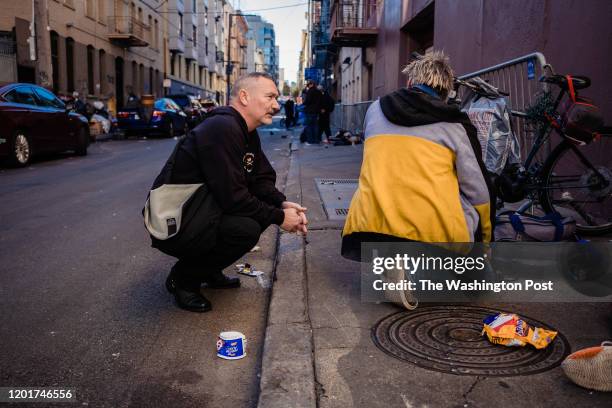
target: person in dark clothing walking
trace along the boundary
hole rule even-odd
[[[305,131],[304,129],[307,144],[317,144],[320,142],[319,135],[317,128],[318,115],[320,111],[321,93],[317,88],[313,80],[308,80],[304,99],[305,125]]]
[[[285,120],[286,129],[288,129],[294,124],[295,118],[294,120],[295,110],[295,105],[294,101],[290,98],[285,102],[284,106],[285,114],[286,117]]]
[[[229,106],[216,109],[186,137],[176,155],[172,178],[172,184],[205,183],[222,212],[214,239],[208,238],[182,250],[166,281],[166,287],[175,297],[178,306],[191,311],[204,312],[211,310],[212,304],[200,292],[201,283],[206,283],[209,288],[235,288],[240,286],[239,279],[225,276],[221,271],[232,264],[251,249],[258,241],[261,233],[269,226],[274,224],[289,232],[307,232],[306,208],[296,203],[286,201],[286,197],[275,188],[276,174],[262,150],[256,127],[271,124],[273,115],[280,109],[277,101],[278,91],[273,79],[266,73],[252,73],[239,78],[232,89]]]
[[[322,134],[325,133],[326,137],[323,143],[329,143],[329,138],[331,137],[330,120],[330,115],[333,111],[335,106],[335,102],[333,98],[326,92],[324,88],[320,86],[319,88],[321,92],[321,99],[319,116],[318,121],[318,140],[322,140]]]

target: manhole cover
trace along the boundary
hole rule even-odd
[[[570,352],[570,345],[560,332],[551,344],[543,350],[537,350],[531,346],[521,347],[509,347],[491,344],[481,333],[484,317],[501,311],[481,307],[459,306],[433,306],[420,308],[413,311],[397,313],[381,319],[372,330],[373,341],[380,349],[394,357],[427,369],[460,375],[511,376],[527,375],[546,371],[558,366]],[[523,316],[528,323],[537,327],[550,328],[550,326],[530,318]]]

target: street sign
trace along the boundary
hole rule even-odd
[[[308,67],[310,68],[305,68],[305,74],[304,76],[306,80],[312,80],[316,82],[317,84],[321,84],[324,78],[324,70],[319,68]]]
[[[163,87],[165,88],[169,88],[171,87],[171,83],[172,83],[171,79],[164,79],[163,82]]]
[[[535,65],[533,60],[530,60],[527,64],[527,71],[528,79],[531,80],[535,78]]]

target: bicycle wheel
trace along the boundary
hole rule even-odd
[[[603,136],[583,148],[579,147],[565,140],[555,148],[547,159],[542,169],[541,174],[543,186],[540,192],[540,201],[543,208],[546,212],[557,212],[565,216],[572,216],[576,221],[578,231],[593,234],[601,234],[612,232],[612,137]]]

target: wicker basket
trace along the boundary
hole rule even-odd
[[[576,384],[585,388],[601,391],[612,391],[612,342],[605,342],[600,346],[587,348],[576,352],[568,356],[562,363],[562,368],[566,375]]]

